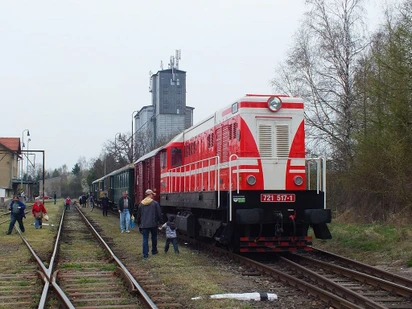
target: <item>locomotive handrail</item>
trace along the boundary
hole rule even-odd
[[[229,220],[231,223],[232,219],[232,168],[231,163],[233,162],[232,159],[233,158],[237,158],[235,159],[237,162],[237,183],[237,194],[239,194],[239,168],[238,155],[234,154],[231,154],[229,158]]]
[[[190,176],[199,174],[198,169],[199,163],[202,163],[201,170],[202,174],[204,170],[204,162],[208,161],[207,162],[208,184],[207,192],[211,190],[211,186],[210,183],[211,177],[210,175],[212,170],[211,167],[211,161],[214,160],[216,161],[215,165],[214,170],[217,171],[215,178],[215,190],[217,189],[219,198],[220,196],[220,187],[218,182],[220,175],[220,156],[215,156],[200,160],[176,167],[169,170],[169,174],[170,192],[175,192],[177,184],[176,185],[177,180],[176,178],[180,177],[180,181],[179,183],[181,187],[182,177],[183,177],[183,189],[185,190],[187,189],[186,184],[187,186],[186,176],[189,176],[189,189],[192,183]],[[203,176],[201,179],[201,186],[203,190]],[[195,177],[195,187],[197,187],[197,177]],[[178,173],[179,176],[173,175],[173,173]],[[182,168],[183,170],[183,176],[182,174]],[[173,176],[175,179],[173,182]],[[220,201],[218,205],[220,207]],[[192,169],[194,166],[194,170]]]
[[[270,160],[286,160],[299,159],[304,160],[310,162],[315,160],[317,167],[317,185],[316,190],[318,195],[322,190],[324,194],[323,202],[324,204],[324,209],[326,209],[326,157],[308,158],[284,157],[273,157],[269,158],[255,157],[241,157],[240,159],[245,160],[259,160],[263,161]],[[237,154],[232,154],[229,158],[229,221],[232,221],[232,163],[236,160],[236,170],[237,175],[236,190],[238,195],[239,193],[239,158]],[[310,171],[309,176],[310,178]]]

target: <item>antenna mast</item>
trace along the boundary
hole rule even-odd
[[[152,75],[152,71],[149,71],[149,92],[152,92],[152,81],[153,83],[152,77],[153,73]]]
[[[181,60],[181,50],[179,49],[180,50],[176,50],[175,53],[176,65],[176,69],[179,69],[179,60]]]

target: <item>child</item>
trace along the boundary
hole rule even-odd
[[[164,250],[165,253],[169,252],[168,251],[170,242],[172,242],[174,248],[174,252],[177,254],[179,253],[177,241],[176,228],[175,221],[174,223],[175,218],[172,214],[167,221],[161,228],[162,229],[166,229],[166,242]]]
[[[71,200],[69,196],[68,196],[65,201],[65,210],[70,210],[70,208]]]

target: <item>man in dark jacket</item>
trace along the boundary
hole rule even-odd
[[[101,199],[101,203],[103,212],[103,216],[107,216],[108,214],[109,200],[107,196],[107,193],[104,193],[104,197]]]
[[[131,211],[133,207],[131,199],[128,197],[128,193],[126,192],[122,192],[122,196],[119,201],[118,204],[118,211],[120,215],[120,223],[121,233],[130,233],[129,228],[130,225]]]
[[[157,227],[159,223],[161,223],[162,214],[161,212],[160,205],[152,198],[156,195],[151,189],[147,189],[145,192],[146,197],[141,202],[138,207],[136,220],[138,225],[142,232],[143,236],[143,258],[146,259],[148,258],[149,248],[148,242],[149,234],[151,232],[152,248],[152,255],[158,254],[157,245]]]
[[[22,220],[25,216],[25,212],[24,211],[26,207],[24,203],[23,203],[19,200],[18,196],[15,195],[9,206],[9,210],[11,211],[11,219],[9,227],[7,232],[7,236],[11,234],[16,221],[18,221],[21,232],[24,232],[25,230]]]

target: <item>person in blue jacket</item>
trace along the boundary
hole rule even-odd
[[[10,235],[12,231],[16,221],[18,221],[21,232],[24,232],[25,230],[22,219],[25,218],[25,211],[24,211],[26,207],[24,203],[23,203],[19,200],[18,196],[15,195],[9,206],[9,210],[11,211],[11,219],[8,231],[7,230],[7,235]]]

